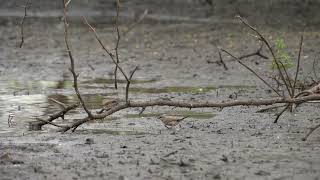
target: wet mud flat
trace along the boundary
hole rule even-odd
[[[0,61],[0,167],[1,179],[317,179],[320,175],[320,135],[318,130],[306,142],[300,139],[308,132],[309,128],[319,124],[319,103],[304,104],[293,113],[285,112],[277,125],[273,123],[275,112],[257,113],[258,108],[236,107],[221,109],[186,109],[161,107],[147,108],[143,114],[139,116],[140,109],[130,109],[121,111],[103,120],[91,122],[81,126],[75,133],[57,133],[57,129],[46,125],[42,131],[27,131],[27,123],[37,116],[45,117],[58,110],[48,98],[54,98],[69,104],[76,101],[72,87],[72,79],[68,70],[69,62],[64,49],[62,23],[57,19],[33,19],[25,28],[25,43],[23,49],[16,48],[19,38],[18,27],[11,23],[1,26]],[[130,95],[131,99],[147,99],[168,98],[180,100],[215,101],[234,99],[260,98],[273,96],[261,82],[227,56],[225,58],[229,71],[216,63],[219,59],[216,46],[222,47],[240,55],[254,51],[259,45],[240,24],[194,23],[155,23],[141,24],[123,37],[120,46],[120,54],[121,64],[125,70],[130,71],[138,64],[139,68],[135,75]],[[91,110],[99,109],[104,99],[112,97],[124,97],[125,84],[121,82],[119,90],[113,89],[112,74],[114,66],[111,61],[103,52],[88,29],[81,24],[70,24],[71,42],[76,60],[76,69],[80,74],[80,89]],[[301,79],[307,78],[312,70],[313,59],[319,55],[319,33],[316,27],[304,28],[305,43]],[[282,27],[273,28],[259,26],[271,41],[279,37],[285,38],[289,53],[294,58],[298,50],[299,35],[303,31],[296,28]],[[176,129],[166,129],[157,117],[164,113],[186,115],[190,116]],[[114,30],[111,24],[97,24],[97,29],[107,46],[112,48],[115,41]],[[270,61],[251,57],[245,62],[262,74],[270,70]],[[64,121],[71,122],[86,115],[80,108],[68,113]],[[8,128],[7,119],[10,112],[15,115],[12,126]],[[63,124],[63,120],[56,121]],[[126,25],[119,27],[125,29]]]

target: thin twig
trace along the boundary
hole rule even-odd
[[[141,14],[135,22],[128,26],[127,30],[122,33],[122,37],[123,36],[127,35],[130,31],[134,29],[135,27],[136,26],[141,23],[146,16],[147,16],[149,11],[147,10],[149,9],[145,9],[143,13],[144,14]]]
[[[292,89],[292,95],[294,98],[295,94],[296,84],[298,77],[300,65],[301,55],[302,48],[303,42],[303,37],[302,35],[300,39],[299,50],[297,64],[295,75],[295,77]]]
[[[131,80],[134,74],[138,68],[138,66],[136,67],[135,68],[131,73],[129,79],[129,81],[127,81],[126,88],[126,95],[125,93],[126,97],[125,95],[126,99],[126,102],[128,102],[129,94],[129,90],[131,82]]]
[[[66,104],[52,98],[49,98],[49,100],[53,102],[59,106],[62,110],[66,108],[68,106]]]
[[[318,64],[317,59],[317,57],[315,57],[313,61],[313,72],[316,79],[319,80],[316,69],[315,70],[316,66],[315,68],[316,64]]]
[[[102,48],[110,57],[113,62],[117,67],[120,71],[126,80],[127,82],[129,79],[124,71],[119,65],[116,60],[114,55],[112,54],[110,50],[108,50],[102,42],[95,29],[91,24],[90,26],[90,24],[84,16],[83,18],[84,22],[91,30],[94,34],[96,39]]]
[[[220,48],[218,48],[218,52],[220,60],[220,62],[223,66],[225,70],[228,70],[228,68],[224,61],[223,60]]]
[[[253,70],[242,62],[241,61],[241,60],[227,51],[223,49],[221,49],[221,50],[229,55],[239,62],[239,63],[251,72],[257,77],[265,84],[274,91],[277,95],[281,97],[280,93],[277,91],[267,82],[261,77]]]
[[[286,78],[284,76],[279,63],[280,62],[277,58],[270,44],[269,43],[261,33],[255,28],[246,22],[241,16],[237,16],[244,25],[248,27],[258,35],[260,40],[265,43],[271,54],[274,60],[276,65],[279,72],[279,74],[283,82],[284,83],[289,94],[291,94],[291,92],[288,84],[287,83]]]
[[[25,5],[24,8],[24,15],[21,21],[20,25],[21,41],[19,47],[19,48],[23,48],[22,47],[24,43],[24,23],[27,16],[27,10],[30,5],[30,1],[29,3],[30,0],[27,0]]]
[[[239,59],[242,59],[247,58],[253,56],[258,56],[264,59],[268,59],[269,58],[261,53],[263,47],[263,43],[261,43],[260,47],[255,52],[240,56]]]
[[[83,108],[90,118],[92,117],[92,114],[86,106],[86,105],[82,97],[78,88],[78,74],[76,74],[75,69],[74,60],[69,44],[68,40],[69,36],[68,29],[69,24],[68,23],[67,8],[68,2],[65,1],[67,0],[64,0],[64,35],[64,39],[67,51],[69,56],[70,62],[71,67],[69,69],[73,76],[73,83],[74,89],[79,100]]]
[[[277,115],[275,121],[274,119],[274,123],[277,123],[281,115],[289,108],[291,104],[289,104],[291,103],[287,104],[285,108],[279,113]]]
[[[36,119],[41,122],[55,126],[61,128],[65,128],[68,126],[59,125],[50,121],[42,119],[42,118],[37,117]]]
[[[119,21],[120,4],[119,0],[116,0],[116,16],[115,25],[117,33],[117,40],[115,49],[116,59],[116,61],[118,65],[120,61],[119,60],[119,56],[118,49],[121,37],[119,29]],[[118,66],[117,64],[116,66],[114,71],[115,83],[114,81],[115,85],[115,89],[117,89],[117,74]]]

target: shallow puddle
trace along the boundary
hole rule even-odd
[[[68,80],[54,81],[21,81],[13,80],[11,81],[0,81],[1,90],[0,91],[0,134],[8,133],[21,132],[27,129],[26,125],[29,121],[33,121],[35,117],[47,117],[51,114],[60,110],[55,103],[49,99],[54,99],[66,104],[71,104],[77,101],[77,97],[74,93],[72,81]],[[113,86],[113,80],[101,78],[80,82],[81,91],[83,94],[83,98],[88,108],[94,111],[102,107],[104,99],[110,97],[118,95],[116,91],[105,93],[106,84],[109,84],[110,88]],[[253,86],[241,86],[235,85],[233,86],[225,86],[189,87],[177,87],[173,86],[161,88],[132,87],[129,92],[146,94],[151,93],[205,93],[219,88],[236,89],[241,89],[256,88]],[[199,119],[206,119],[214,117],[216,115],[209,112],[183,111],[169,111],[164,114],[168,114],[184,116],[190,116],[190,118]],[[127,118],[134,118],[157,117],[163,114],[155,113],[143,113],[142,115],[134,114],[128,114],[123,117]],[[153,83],[159,81],[154,79],[140,79],[131,81],[134,84],[138,84]],[[100,130],[95,133],[122,134],[136,134],[136,132],[126,132],[100,131]],[[79,113],[79,110],[73,110],[68,113],[69,115],[73,113]],[[106,121],[95,121],[92,123],[102,123]],[[124,81],[119,79],[119,83],[127,83]],[[12,116],[12,120],[8,122],[9,116]]]
[[[205,93],[209,92],[213,90],[220,89],[247,89],[256,88],[256,86],[251,86],[233,85],[223,85],[219,86],[212,86],[200,87],[196,87],[180,86],[182,87],[176,86],[172,86],[161,88],[152,88],[136,87],[132,87],[130,88],[130,92],[135,93],[152,93],[156,94],[163,93],[193,93],[191,94],[200,93]]]
[[[97,79],[83,81],[80,83],[85,84],[114,84],[114,79],[100,78],[95,78]],[[146,79],[147,80],[141,79],[133,79],[132,81],[131,79],[131,84],[138,84],[149,83],[153,83],[159,81],[156,79],[148,79],[150,80]],[[116,81],[120,84],[125,84],[127,83],[126,80],[122,80],[120,79]]]
[[[215,117],[215,114],[208,112],[204,112],[188,111],[179,110],[175,111],[170,111],[163,113],[144,113],[140,115],[138,114],[128,114],[123,117],[130,118],[145,118],[152,117],[156,118],[164,114],[169,115],[186,116],[190,117],[188,118],[201,119],[209,119]]]

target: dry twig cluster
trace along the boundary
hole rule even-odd
[[[119,70],[121,74],[126,80],[125,100],[112,102],[108,108],[102,107],[101,111],[94,113],[88,109],[82,97],[78,87],[78,75],[75,68],[75,60],[69,45],[68,18],[67,12],[69,3],[64,0],[64,39],[70,62],[70,67],[69,69],[73,77],[73,86],[81,106],[85,111],[88,116],[84,118],[67,125],[59,125],[53,122],[56,118],[63,117],[70,110],[76,108],[79,104],[77,103],[69,106],[63,105],[62,107],[62,111],[55,114],[46,119],[39,119],[38,123],[35,123],[37,129],[45,124],[49,124],[61,128],[62,133],[70,130],[75,131],[79,126],[89,121],[97,119],[102,119],[114,113],[127,108],[139,107],[143,110],[148,107],[157,106],[168,106],[186,108],[204,108],[208,107],[213,108],[221,108],[235,106],[256,106],[280,104],[285,104],[285,108],[278,114],[274,122],[276,123],[283,112],[296,105],[311,101],[320,100],[320,83],[311,89],[300,92],[296,94],[296,85],[300,64],[300,60],[303,42],[303,37],[300,39],[298,61],[293,83],[281,60],[278,60],[271,45],[261,33],[242,18],[238,17],[243,24],[254,32],[256,36],[262,43],[260,47],[256,52],[246,55],[240,57],[236,57],[226,50],[222,49],[219,49],[220,59],[227,71],[227,67],[222,60],[221,52],[226,53],[251,72],[272,90],[278,97],[266,99],[233,100],[229,101],[213,102],[190,102],[167,100],[136,101],[129,98],[130,87],[131,79],[138,68],[136,66],[130,73],[126,73],[119,63],[120,62],[118,50],[121,37],[119,27],[119,18],[120,4],[119,0],[116,0],[117,8],[117,12],[115,24],[117,35],[117,39],[114,52],[106,48],[95,29],[87,20],[84,16],[83,18],[84,22],[90,29],[101,47],[109,56],[115,65],[114,76],[115,74],[115,88],[117,88],[117,71]],[[258,56],[262,58],[268,58],[261,53],[264,44],[265,45],[275,61],[280,79],[286,90],[286,92],[282,92],[275,88],[248,66],[241,61],[243,59],[252,56]],[[316,129],[320,127],[320,124],[310,131],[304,139],[304,140]]]

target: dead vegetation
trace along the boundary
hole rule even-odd
[[[117,12],[115,19],[116,38],[115,48],[111,50],[107,48],[94,27],[83,17],[84,24],[88,27],[103,50],[108,54],[115,66],[114,71],[114,85],[117,90],[118,74],[124,77],[126,81],[125,99],[114,101],[107,106],[101,107],[101,111],[95,112],[91,111],[86,105],[86,103],[83,99],[78,87],[78,80],[79,76],[75,68],[76,61],[69,43],[69,37],[68,6],[70,6],[70,1],[64,0],[64,40],[69,59],[70,65],[69,69],[73,78],[73,86],[79,102],[71,105],[66,105],[54,100],[55,103],[59,104],[62,110],[50,116],[46,119],[42,118],[37,118],[37,122],[31,123],[32,129],[41,129],[41,126],[48,124],[59,127],[62,132],[70,131],[75,131],[78,127],[87,122],[98,119],[102,119],[124,109],[131,108],[141,108],[141,114],[147,107],[160,106],[168,106],[192,109],[193,108],[222,108],[234,106],[269,106],[264,111],[275,107],[271,105],[281,104],[282,109],[277,115],[273,123],[277,123],[281,115],[287,110],[294,111],[296,107],[304,103],[318,101],[320,100],[320,84],[318,81],[312,88],[305,90],[300,90],[297,86],[298,77],[300,66],[300,62],[303,46],[303,37],[302,35],[299,44],[299,53],[297,57],[297,63],[295,72],[291,73],[287,71],[284,64],[277,57],[272,46],[264,36],[255,28],[249,24],[246,20],[239,16],[237,18],[249,29],[254,33],[254,38],[261,42],[261,46],[255,52],[238,57],[224,49],[219,49],[220,63],[224,65],[225,70],[229,70],[222,58],[222,52],[230,56],[264,83],[268,89],[272,90],[277,97],[271,96],[265,99],[231,100],[216,102],[204,101],[206,102],[193,101],[155,100],[141,100],[137,101],[130,98],[130,86],[132,78],[139,67],[133,67],[131,71],[123,69],[120,64],[119,53],[119,44],[121,41],[121,35],[119,25],[120,1],[116,0]],[[278,77],[270,80],[265,79],[241,60],[252,56],[256,56],[267,59],[267,56],[262,54],[262,49],[265,46],[271,57],[275,63]],[[53,122],[57,118],[63,118],[66,113],[80,105],[86,113],[86,117],[69,124],[60,125]],[[311,133],[320,127],[320,124],[312,129],[302,140],[306,140]],[[23,29],[23,22],[20,27]],[[23,42],[23,32],[22,34],[22,44]],[[278,79],[275,83],[273,79]],[[277,83],[277,88],[273,86]]]

